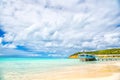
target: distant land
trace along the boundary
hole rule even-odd
[[[120,54],[120,48],[116,48],[112,49],[107,49],[103,50],[91,51],[87,51],[84,53],[89,54],[98,55],[102,55],[115,54]],[[78,54],[82,54],[84,52],[77,52],[69,56],[69,58],[78,58]]]

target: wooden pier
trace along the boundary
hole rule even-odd
[[[107,54],[103,55],[95,55],[97,59],[95,60],[100,61],[113,61],[120,60],[120,54]]]

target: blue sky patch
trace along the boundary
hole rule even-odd
[[[0,37],[4,37],[5,32],[1,29],[0,30]]]
[[[29,49],[27,47],[18,45],[16,48],[16,49],[25,51],[29,51]]]
[[[120,24],[119,24],[117,25],[116,26],[116,27],[120,27]]]
[[[2,45],[11,44],[13,42],[2,41],[2,43],[1,41]]]

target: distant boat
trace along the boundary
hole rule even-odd
[[[82,54],[78,55],[78,56],[81,61],[96,61],[96,57],[94,55],[88,54]]]

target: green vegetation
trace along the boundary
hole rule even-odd
[[[109,49],[103,50],[93,51],[89,51],[85,52],[87,54],[100,55],[113,54],[120,54],[120,48],[115,48],[113,49]],[[75,53],[69,56],[69,58],[78,58],[78,54],[82,54],[84,52],[78,52],[76,53]]]

